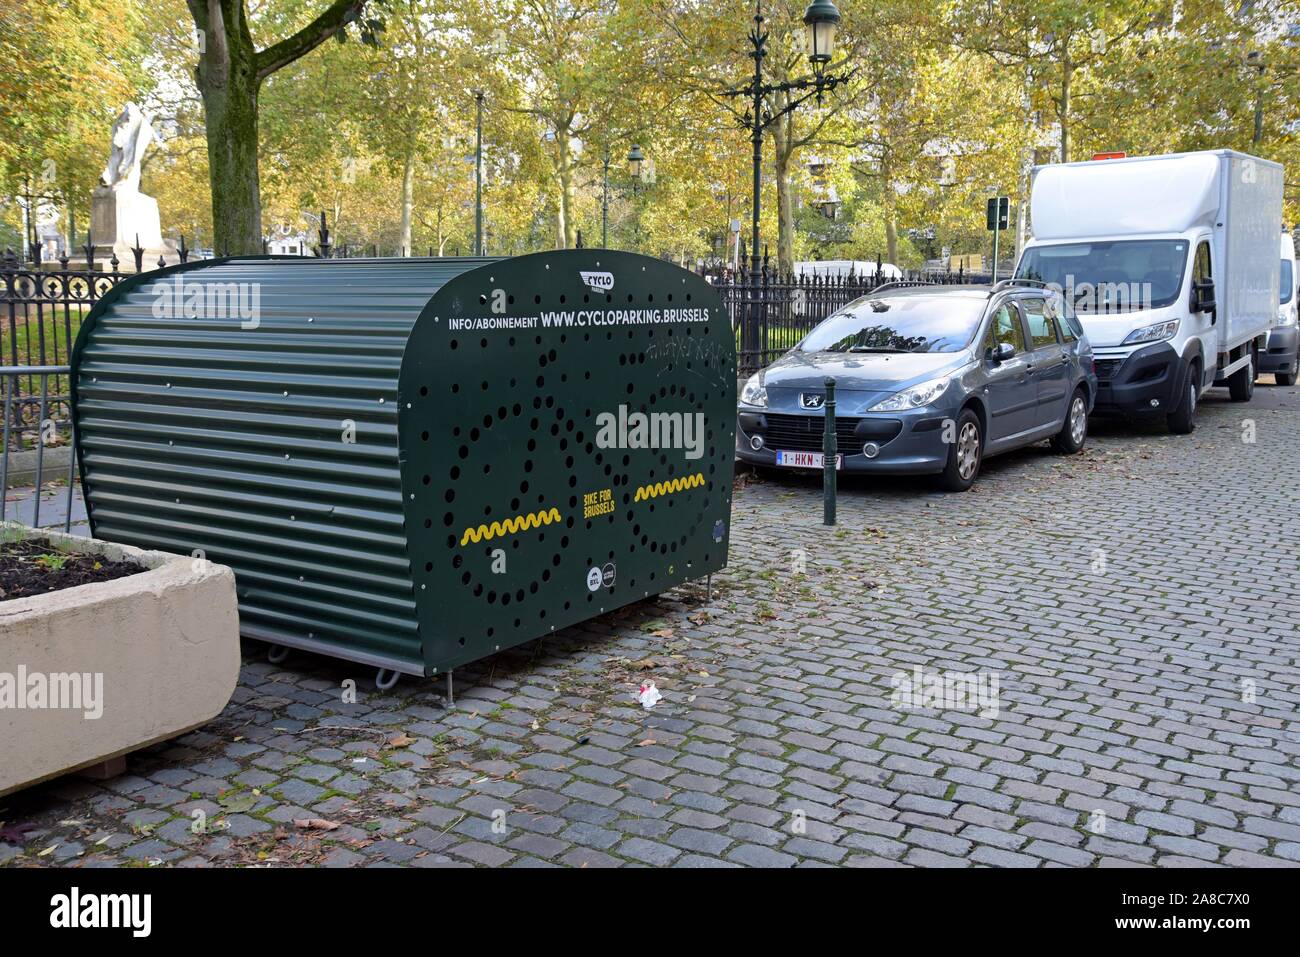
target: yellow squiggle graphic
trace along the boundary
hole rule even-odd
[[[461,547],[471,542],[477,543],[481,541],[529,530],[561,521],[561,513],[553,507],[548,510],[512,517],[502,521],[493,521],[490,526],[484,523],[474,528],[467,528],[462,535],[460,542]]]
[[[701,473],[697,473],[688,477],[677,478],[667,482],[660,482],[638,488],[633,501],[640,501],[651,498],[678,492],[693,488],[704,486],[707,482]]]

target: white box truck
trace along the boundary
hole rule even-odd
[[[1098,380],[1097,413],[1165,416],[1172,432],[1192,432],[1199,395],[1210,385],[1227,384],[1235,401],[1250,399],[1260,354],[1277,319],[1283,170],[1279,164],[1228,150],[1043,165],[1034,169],[1031,198],[1031,241],[1026,244],[1017,267],[1017,278],[1040,281],[1061,291],[1080,319],[1094,352]]]

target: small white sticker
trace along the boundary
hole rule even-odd
[[[588,570],[586,581],[588,589],[593,592],[597,591],[601,587],[603,575],[601,569],[594,566]]]

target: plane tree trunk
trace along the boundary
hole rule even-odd
[[[258,153],[258,94],[262,80],[314,49],[359,16],[367,0],[333,0],[317,18],[291,37],[259,51],[250,31],[244,0],[186,0],[196,28],[200,52],[195,78],[204,105],[215,249],[218,254],[244,255],[261,253],[262,234]]]

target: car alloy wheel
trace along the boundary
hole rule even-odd
[[[957,458],[958,462],[958,472],[963,481],[969,480],[974,474],[979,463],[980,446],[978,429],[973,422],[968,422],[963,425],[958,438]]]
[[[1070,431],[1071,441],[1077,446],[1082,446],[1086,433],[1087,423],[1086,404],[1082,396],[1076,395],[1071,403],[1070,412]]]

